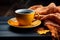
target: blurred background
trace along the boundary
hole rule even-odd
[[[38,5],[42,4],[42,5],[46,6],[50,3],[53,2],[57,5],[60,5],[60,1],[58,0],[0,0],[0,16],[14,16],[14,11],[17,9],[24,8],[28,8],[33,5]]]

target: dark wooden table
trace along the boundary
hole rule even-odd
[[[0,17],[0,37],[39,37],[39,39],[44,40],[44,39],[49,40],[51,40],[51,35],[52,34],[48,33],[45,35],[39,35],[33,30],[36,28],[26,29],[20,29],[22,28],[18,29],[20,28],[15,28],[9,25],[8,25],[7,21],[11,18],[13,17]]]

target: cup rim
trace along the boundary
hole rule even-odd
[[[18,9],[14,11],[16,12],[14,13],[16,13],[20,14],[18,12],[21,10],[29,10],[33,12],[30,13],[35,12],[34,10],[30,9]],[[22,12],[21,14],[23,14]],[[27,12],[26,14],[28,14]]]

